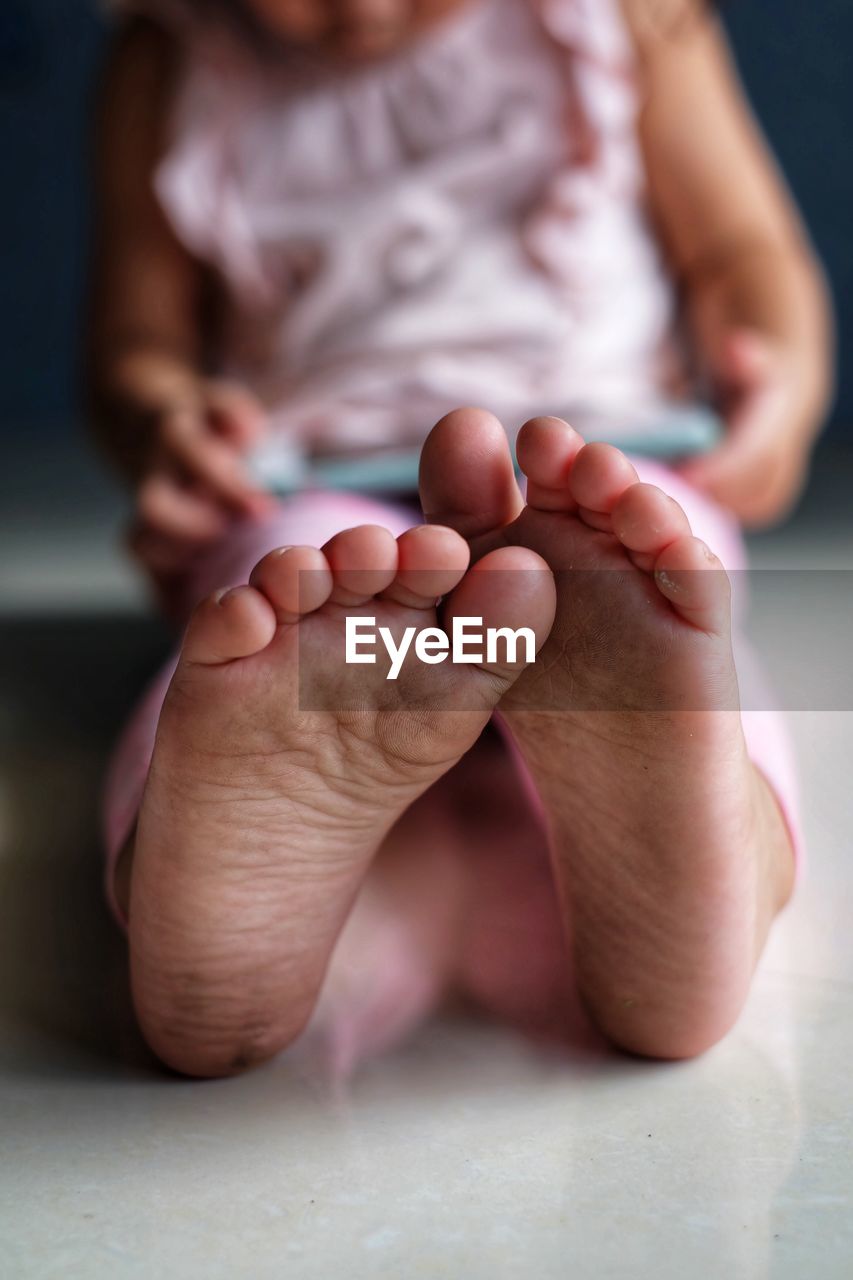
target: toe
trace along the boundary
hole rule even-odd
[[[250,656],[266,647],[274,637],[276,629],[275,611],[262,593],[248,586],[241,586],[212,595],[196,608],[187,627],[182,650],[183,658],[189,662],[205,665],[215,665]]]
[[[731,596],[729,578],[720,561],[701,540],[691,536],[686,536],[677,539],[662,551],[656,559],[654,567],[655,580],[659,590],[683,618],[702,630],[723,636],[730,630]]]
[[[517,517],[523,506],[514,471],[510,449],[505,430],[493,415],[481,409],[467,408],[451,412],[435,426],[426,441],[422,452],[420,468],[420,498],[427,522],[451,527],[467,538],[472,538],[505,526]]]
[[[334,583],[330,598],[332,602],[349,606],[362,604],[389,587],[396,574],[398,559],[397,543],[391,532],[382,526],[364,525],[340,532],[324,545],[323,551],[333,575]]]
[[[687,516],[677,502],[657,486],[639,482],[628,488],[617,502],[612,512],[613,532],[630,553],[637,566],[650,572],[659,553],[677,539],[690,534],[690,526]]]
[[[278,548],[267,555],[257,564],[250,578],[250,584],[265,595],[274,609],[279,624],[294,623],[300,616],[318,609],[328,600],[333,588],[332,572],[324,555],[320,550],[306,546]]]
[[[517,442],[517,454],[520,467],[528,481],[526,498],[528,505],[541,510],[554,511],[574,510],[576,505],[569,489],[569,476],[574,463],[584,444],[580,435],[563,420],[553,417],[539,417],[529,421],[521,428]]]
[[[398,563],[397,574],[391,585],[383,592],[383,598],[414,608],[432,608],[438,599],[452,590],[460,581],[468,567],[470,559],[470,549],[461,535],[449,528],[437,525],[421,525],[408,530],[398,538]]]
[[[497,549],[479,560],[448,599],[444,614],[448,624],[456,617],[482,619],[483,629],[504,629],[519,633],[514,658],[505,636],[500,638],[494,655],[487,653],[479,667],[507,687],[532,662],[550,634],[556,611],[556,589],[552,572],[547,564],[540,556],[524,547],[511,546]]]
[[[570,492],[586,522],[596,528],[609,530],[611,526],[611,514],[615,505],[628,488],[637,483],[638,477],[634,467],[623,453],[611,445],[596,442],[584,446],[578,454],[572,467],[569,482]]]

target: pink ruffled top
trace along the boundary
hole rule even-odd
[[[267,58],[225,17],[202,24],[177,0],[123,4],[155,11],[181,32],[187,54],[172,118],[171,143],[155,177],[159,199],[182,242],[221,275],[226,287],[225,372],[249,385],[268,406],[275,433],[311,453],[418,443],[438,416],[459,403],[481,403],[517,424],[537,412],[563,413],[588,406],[621,418],[658,400],[677,375],[673,293],[646,218],[636,127],[638,96],[628,39],[616,0],[472,0],[405,49],[373,64],[334,69],[320,57],[282,48]]]

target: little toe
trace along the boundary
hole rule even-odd
[[[272,640],[276,631],[276,618],[274,609],[262,593],[249,586],[239,586],[210,596],[195,608],[186,631],[181,654],[187,662],[203,665],[218,665],[253,655],[265,648]]]
[[[567,423],[559,418],[548,416],[535,418],[524,424],[519,432],[516,448],[519,464],[528,481],[526,498],[529,506],[545,511],[561,511],[574,510],[577,506],[569,488],[569,477],[576,459],[585,444],[582,437]]]
[[[571,470],[569,481],[570,492],[579,509],[579,515],[592,527],[609,531],[612,527],[611,513],[624,492],[638,481],[637,473],[630,461],[618,448],[602,442],[594,442],[584,446],[577,455]]]
[[[682,617],[704,631],[719,635],[725,635],[730,628],[731,608],[731,591],[729,578],[721,562],[701,540],[689,535],[678,538],[658,554],[654,567],[654,576],[657,587]]]
[[[681,506],[672,498],[656,486],[645,483],[639,483],[627,488],[612,510],[612,531],[629,552],[634,563],[641,569],[651,571],[660,552],[677,539],[690,534],[689,521]]]
[[[250,578],[250,584],[265,595],[274,609],[279,624],[294,623],[302,616],[319,608],[329,599],[333,589],[333,575],[325,556],[319,549],[307,546],[278,548],[267,555],[255,567]]]
[[[396,540],[389,530],[381,526],[365,525],[342,531],[326,543],[323,550],[333,575],[334,583],[330,598],[333,603],[349,606],[360,605],[387,589],[393,581],[397,571],[398,553]]]
[[[398,567],[395,579],[383,593],[383,598],[414,608],[432,608],[438,599],[458,585],[470,563],[470,550],[464,539],[455,530],[439,525],[420,525],[405,532],[397,539],[398,555]]]

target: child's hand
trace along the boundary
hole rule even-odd
[[[763,335],[750,329],[732,330],[721,344],[714,371],[719,394],[725,409],[727,432],[722,444],[706,456],[691,460],[680,469],[685,478],[733,512],[745,524],[752,527],[771,523],[785,515],[799,496],[807,477],[810,452],[816,432],[813,381],[797,354],[791,355]]]
[[[259,515],[268,509],[271,499],[252,482],[245,464],[245,453],[264,433],[264,415],[261,406],[244,389],[222,381],[198,381],[190,395],[181,395],[171,406],[161,408],[148,418],[141,450],[133,463],[137,481],[136,515],[130,537],[132,551],[155,576],[180,572],[201,548],[222,537],[234,516]]]

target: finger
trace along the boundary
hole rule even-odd
[[[399,37],[410,14],[411,0],[340,0],[338,11],[338,35],[348,52],[357,55],[376,54],[391,46]]]
[[[739,490],[751,483],[755,459],[750,445],[731,440],[709,457],[680,468],[681,474],[687,482],[714,497],[719,497],[734,486]]]
[[[738,330],[727,335],[728,382],[726,410],[726,432],[720,444],[708,454],[691,459],[683,465],[683,474],[697,484],[705,484],[715,475],[730,471],[771,448],[787,427],[788,413],[786,403],[788,393],[784,368],[778,354],[764,337],[749,330]]]
[[[206,385],[207,408],[211,425],[223,438],[229,440],[241,449],[248,449],[262,438],[266,429],[266,413],[259,401],[241,385],[223,380],[213,380]]]
[[[331,20],[328,1],[322,4],[315,0],[277,0],[274,15],[275,26],[291,40],[301,44],[321,40],[327,35]]]
[[[689,460],[680,469],[685,478],[701,487],[707,487],[716,482],[727,482],[739,472],[751,470],[760,465],[763,459],[774,452],[779,440],[785,433],[784,388],[764,387],[743,396],[730,409],[725,436],[719,445],[709,453]]]
[[[255,510],[259,498],[265,498],[251,482],[242,460],[233,447],[216,438],[195,415],[182,412],[170,415],[163,423],[161,439],[165,448],[181,465],[193,479],[200,481],[218,498],[242,512],[250,513]]]
[[[741,473],[729,479],[712,483],[705,491],[722,506],[731,511],[747,528],[760,527],[780,519],[792,508],[804,485],[806,468],[797,469],[778,464],[774,466],[763,465],[756,471]]]
[[[344,19],[354,23],[361,23],[367,26],[392,24],[396,27],[402,26],[407,11],[410,7],[410,0],[340,0],[340,6]]]
[[[149,476],[141,485],[137,497],[137,514],[140,525],[168,536],[198,545],[222,536],[227,528],[227,518],[224,512],[208,498],[188,491],[173,477],[158,471]]]
[[[138,561],[151,573],[157,576],[182,574],[188,570],[199,548],[199,544],[170,536],[138,523],[127,532],[126,545],[134,558]]]
[[[801,459],[799,451],[779,451],[776,435],[770,437],[762,424],[754,429],[746,428],[735,434],[726,446],[702,461],[702,467],[692,465],[681,470],[686,480],[732,511],[745,523],[752,525],[765,523],[782,515],[796,497],[805,471],[805,457]],[[778,417],[774,414],[772,421],[774,432],[778,425]]]
[[[765,336],[753,330],[744,328],[735,330],[728,334],[725,340],[723,350],[723,372],[730,382],[743,387],[760,385],[773,377],[778,359],[777,352]]]

